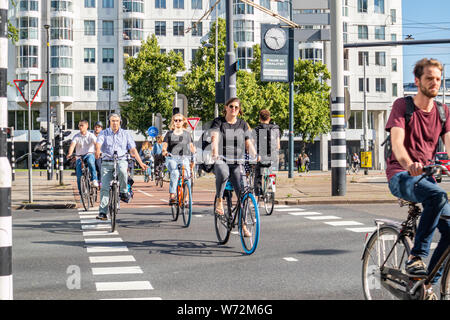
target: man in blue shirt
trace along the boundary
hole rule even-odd
[[[121,122],[121,117],[117,114],[113,113],[109,117],[110,128],[102,131],[97,138],[95,156],[98,160],[103,153],[101,170],[102,184],[100,195],[100,200],[99,215],[97,218],[101,220],[106,220],[109,200],[109,188],[113,173],[114,167],[113,157],[114,152],[117,152],[118,158],[118,168],[119,172],[118,174],[120,186],[120,198],[123,200],[128,201],[129,197],[127,188],[128,172],[127,174],[128,163],[126,157],[128,152],[135,158],[143,170],[147,170],[147,167],[142,161],[136,148],[135,142],[130,133],[120,128]]]

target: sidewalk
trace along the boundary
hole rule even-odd
[[[332,196],[331,171],[327,172],[314,171],[307,173],[295,173],[293,178],[289,179],[286,172],[278,172],[277,177],[276,203],[289,205],[298,204],[341,204],[360,203],[364,204],[373,203],[393,203],[397,201],[395,197],[391,195],[387,185],[385,173],[381,171],[369,171],[369,175],[365,175],[361,171],[357,174],[346,175],[346,191],[344,196]],[[60,209],[75,208],[77,202],[76,177],[71,175],[71,171],[64,171],[64,185],[60,186],[55,175],[53,180],[48,182],[46,172],[42,170],[42,176],[39,171],[33,172],[33,203],[29,204],[28,185],[28,171],[16,172],[16,178],[12,185],[12,209]],[[215,191],[215,177],[211,173],[195,181],[196,186]],[[142,176],[136,175],[135,180],[143,180]]]

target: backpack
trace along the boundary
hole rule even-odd
[[[413,101],[413,97],[411,96],[407,96],[404,98],[406,102],[406,110],[404,115],[405,119],[405,127],[407,126],[414,112],[415,108]],[[384,156],[386,163],[391,156],[392,152],[391,134],[389,132],[386,138],[381,145],[381,146],[385,146],[384,151]],[[446,120],[445,110],[441,102],[436,101],[438,113],[439,113],[441,124],[444,131]]]

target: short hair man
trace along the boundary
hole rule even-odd
[[[431,258],[429,265],[429,270],[433,269],[443,252],[450,245],[450,222],[439,217],[443,215],[450,215],[450,208],[447,198],[447,193],[437,185],[436,181],[431,177],[422,180],[415,186],[422,173],[424,165],[434,156],[438,145],[439,137],[443,139],[447,152],[450,150],[450,116],[448,108],[444,106],[447,121],[444,127],[441,122],[437,105],[434,99],[438,94],[441,83],[442,65],[439,61],[432,59],[423,59],[418,61],[414,69],[415,81],[418,91],[413,99],[415,110],[407,124],[405,120],[406,104],[405,98],[399,98],[394,102],[390,116],[386,125],[386,130],[391,132],[392,154],[388,160],[386,172],[392,194],[400,198],[413,202],[422,203],[423,210],[417,230],[413,248],[405,267],[405,271],[411,276],[423,276],[427,274],[426,267],[422,259],[428,256],[433,234],[436,228],[441,232],[441,239]],[[435,296],[430,285],[427,289],[427,298]],[[442,271],[441,270],[432,282],[436,283]]]
[[[120,196],[121,200],[126,201],[130,200],[127,188],[128,172],[127,173],[128,163],[126,157],[128,152],[136,159],[144,171],[148,168],[142,161],[136,148],[135,141],[129,133],[121,128],[121,117],[117,114],[114,113],[109,116],[109,121],[110,127],[100,133],[97,139],[95,157],[99,160],[101,153],[103,154],[101,171],[102,169],[101,179],[102,185],[100,195],[99,215],[97,218],[101,220],[106,220],[109,200],[109,188],[113,173],[114,165],[112,156],[116,151],[118,156],[118,163],[120,190]]]
[[[80,181],[82,173],[81,166],[81,161],[85,161],[87,164],[91,174],[91,179],[94,187],[98,188],[98,178],[95,165],[95,159],[94,154],[95,150],[96,136],[92,133],[88,131],[89,122],[85,120],[81,120],[78,125],[80,131],[73,138],[66,158],[71,158],[75,148],[77,158],[76,165],[76,172],[78,189],[81,194]]]

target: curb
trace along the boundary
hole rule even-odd
[[[330,204],[369,204],[396,203],[399,201],[396,199],[391,199],[393,200],[388,199],[370,200],[345,199],[337,200],[339,199],[333,200],[335,199],[331,200],[275,200],[275,204],[286,205],[303,205]]]
[[[76,203],[74,202],[68,202],[68,203],[48,204],[27,204],[13,205],[11,209],[14,210],[19,210],[40,209],[72,209],[76,208]]]

